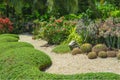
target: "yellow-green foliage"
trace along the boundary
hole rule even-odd
[[[97,58],[97,56],[96,52],[89,52],[87,56],[88,56],[89,59],[93,59]]]
[[[97,53],[101,51],[107,51],[107,46],[104,44],[99,44],[95,45],[92,49],[92,51]]]
[[[120,53],[117,54],[117,59],[119,59],[120,61]]]
[[[87,53],[91,51],[92,47],[92,45],[88,43],[84,43],[86,44],[82,44],[80,48],[81,49],[83,53]]]
[[[110,57],[116,57],[117,52],[115,51],[107,51],[107,56]]]
[[[102,58],[106,58],[107,57],[107,53],[104,51],[100,51],[98,54],[98,56]]]
[[[71,55],[81,54],[82,53],[81,49],[77,48],[74,48],[71,53],[73,54]]]

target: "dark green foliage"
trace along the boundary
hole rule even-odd
[[[69,48],[68,44],[64,44],[66,45],[59,45],[55,47],[52,51],[56,53],[66,53],[70,52],[70,48]]]

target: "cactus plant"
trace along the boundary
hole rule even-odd
[[[88,43],[84,43],[86,44],[82,44],[80,48],[81,49],[83,53],[87,53],[91,51],[92,49],[92,45]]]
[[[90,59],[94,59],[98,57],[97,56],[96,52],[89,52],[88,55],[89,60]]]
[[[107,46],[104,44],[99,44],[95,45],[92,49],[92,51],[97,53],[101,51],[107,51]]]
[[[107,57],[107,53],[104,51],[100,51],[98,54],[98,56],[102,58],[106,58]]]
[[[80,48],[74,48],[71,53],[73,54],[71,55],[81,54],[82,52]]]

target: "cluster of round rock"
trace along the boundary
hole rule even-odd
[[[84,45],[83,43],[80,47],[79,49],[79,47],[73,48],[72,53],[71,51],[72,55],[81,54],[82,54],[82,53],[87,55],[89,59],[94,59],[98,57],[102,58],[113,57],[118,57],[116,58],[120,59],[120,51],[118,50],[109,50],[105,44],[98,44],[94,46],[90,45],[92,44],[86,43]]]

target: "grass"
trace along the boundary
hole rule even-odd
[[[52,51],[56,53],[66,53],[70,52],[70,49],[68,45],[67,44],[63,45],[64,44],[60,45],[59,45],[55,47]]]
[[[11,36],[0,36],[0,42],[18,42],[19,39]]]
[[[8,50],[11,49],[24,47],[29,47],[34,48],[33,45],[30,44],[26,42],[9,42],[11,43],[7,42],[3,42],[5,43],[0,43],[0,54],[3,53]]]
[[[120,80],[120,75],[112,73],[88,73],[82,74],[66,75],[62,75],[56,74],[46,73],[42,71],[45,67],[46,68],[52,64],[50,57],[43,52],[35,49],[30,44],[21,42],[14,42],[8,43],[10,42],[1,43],[0,41],[0,52],[1,50],[0,59],[0,79],[3,80]],[[65,48],[67,47],[62,47],[63,45],[60,47]]]
[[[0,34],[0,37],[7,36],[9,36],[14,37],[19,39],[19,36],[15,34]]]

